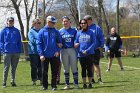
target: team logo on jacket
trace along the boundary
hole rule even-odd
[[[54,37],[55,35],[55,33],[50,34]]]
[[[93,31],[95,34],[95,30],[91,29],[89,30]]]
[[[13,34],[16,34],[16,31],[13,31]]]
[[[116,40],[118,38],[116,37],[110,37],[111,40]]]

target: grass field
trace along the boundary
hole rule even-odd
[[[58,85],[58,90],[56,91],[52,91],[50,85],[48,90],[44,91],[41,90],[41,85],[40,87],[39,82],[36,83],[39,83],[35,86],[33,86],[31,85],[30,72],[30,67],[29,62],[20,62],[18,65],[17,71],[16,78],[17,87],[11,87],[10,84],[10,76],[8,77],[7,86],[6,88],[2,88],[2,86],[0,88],[0,93],[51,93],[55,92],[60,93],[97,93],[140,93],[140,58],[136,58],[124,57],[122,58],[125,71],[120,71],[120,69],[118,65],[114,65],[117,64],[116,58],[114,61],[110,72],[106,72],[107,64],[107,60],[103,58],[102,60],[101,58],[101,64],[100,64],[102,72],[102,79],[104,82],[104,84],[103,85],[99,85],[98,83],[95,83],[93,89],[82,89],[82,83],[80,67],[80,65],[78,69],[79,73],[79,83],[80,89],[73,89],[73,88],[69,90],[63,90],[64,84],[64,79],[63,70],[61,70],[61,83],[62,84]],[[2,85],[2,79],[3,68],[3,64],[0,64],[0,79]],[[72,74],[71,77],[70,81],[71,83],[73,82],[72,78]],[[95,78],[96,82],[97,82],[97,78],[95,74]],[[50,74],[49,76],[49,82],[50,80]],[[71,84],[71,87],[73,87],[73,84]]]

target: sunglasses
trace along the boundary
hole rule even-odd
[[[82,24],[88,24],[86,23],[79,23]]]
[[[41,24],[41,22],[37,22],[36,24]]]

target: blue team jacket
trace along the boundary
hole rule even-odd
[[[99,48],[97,47],[102,47],[103,49],[104,45],[104,35],[102,30],[99,26],[95,24],[92,24],[87,28],[91,30],[95,33],[96,40],[95,49]]]
[[[0,35],[0,48],[2,53],[10,54],[17,53],[21,53],[22,49],[22,45],[20,33],[18,29],[13,26],[11,27],[6,27],[1,30]]]
[[[77,32],[76,38],[74,43],[79,43],[80,44],[78,50],[78,57],[85,57],[85,54],[84,56],[83,51],[87,50],[85,51],[87,51],[87,55],[89,55],[94,54],[95,44],[96,42],[95,33],[92,32],[94,31],[88,30],[85,32],[84,33],[81,29],[79,32]]]
[[[61,37],[62,35],[62,40],[63,48],[73,48],[74,46],[74,41],[76,36],[77,30],[73,28],[69,27],[71,28],[67,29],[63,28],[59,30]]]
[[[62,40],[60,34],[58,30],[54,28],[49,28],[48,26],[44,26],[39,32],[38,34],[37,41],[37,49],[40,56],[46,56],[44,57],[49,58],[54,57],[55,52],[58,52],[56,51],[60,52],[60,48],[58,48],[57,43],[62,43]]]
[[[33,28],[30,29],[28,33],[28,40],[29,38],[28,46],[29,44],[28,49],[28,53],[31,54],[38,54],[37,47],[37,36],[40,29],[38,30],[33,27]]]

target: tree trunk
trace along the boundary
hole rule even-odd
[[[103,0],[98,0],[98,10],[99,8],[98,15],[99,13],[98,18],[98,24],[102,29],[102,10],[101,12]]]
[[[119,18],[119,1],[121,0],[117,0],[117,4],[116,13],[116,32],[117,30],[119,35],[120,33],[119,29],[120,30],[119,28],[120,27],[119,24],[120,26]]]
[[[109,35],[109,28],[110,30],[108,19],[107,21],[107,16],[103,6],[102,4],[102,9],[104,16],[106,26],[107,30],[107,35]]]
[[[20,25],[20,29],[22,40],[26,40],[24,33],[24,27],[21,19],[19,7],[16,3],[15,0],[11,0],[15,9],[18,19]],[[25,59],[27,56],[27,44],[25,43],[23,43],[23,48]]]

